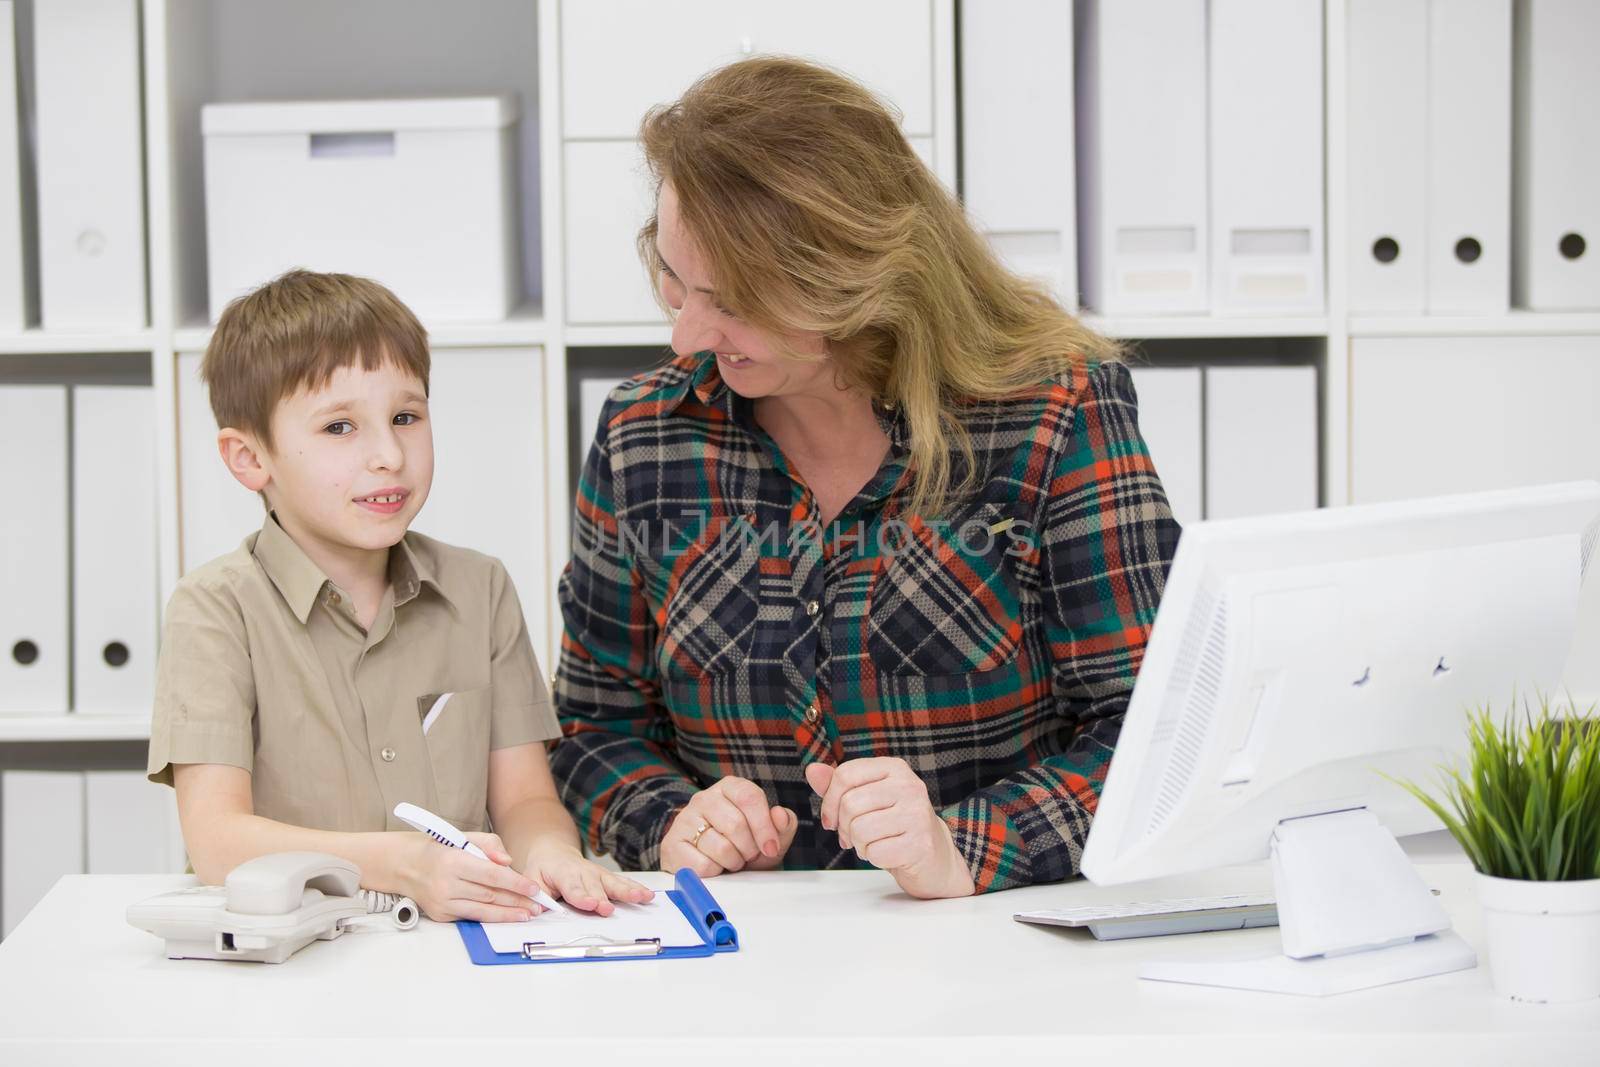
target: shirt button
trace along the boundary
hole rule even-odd
[[[381,752],[381,758],[386,762],[393,762],[396,758],[397,754],[395,749],[391,747],[385,747]]]
[[[805,609],[807,615],[814,617],[820,612],[820,605],[818,601],[813,599],[807,602]]]
[[[814,725],[820,720],[820,712],[816,704],[812,704],[807,708],[804,716],[807,723]]]
[[[330,604],[337,606],[340,604],[342,599],[339,593],[335,592],[330,592],[328,598]]]

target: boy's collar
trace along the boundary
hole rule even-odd
[[[305,624],[316,600],[330,580],[278,523],[274,514],[269,511],[252,552],[301,624]],[[397,608],[415,598],[425,582],[448,601],[427,560],[411,546],[408,538],[403,538],[390,553],[389,574]]]
[[[429,584],[440,597],[450,603],[449,598],[438,581],[427,558],[416,550],[409,533],[390,551],[389,574],[397,608],[412,600],[419,594],[424,583]]]
[[[268,512],[252,552],[302,625],[306,623],[311,609],[328,578],[294,541],[279,524],[274,513]]]

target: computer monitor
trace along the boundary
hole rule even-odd
[[[1190,525],[1183,532],[1082,859],[1083,874],[1098,884],[1114,884],[1271,858],[1285,953],[1254,968],[1147,968],[1146,977],[1304,992],[1336,992],[1475,964],[1393,839],[1440,826],[1424,807],[1389,779],[1436,782],[1438,767],[1464,756],[1467,712],[1486,704],[1508,711],[1511,699],[1557,691],[1576,624],[1579,589],[1600,532],[1600,483],[1586,482]]]

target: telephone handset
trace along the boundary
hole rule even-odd
[[[227,875],[224,886],[196,886],[164,894],[131,906],[126,914],[130,924],[165,939],[168,958],[232,959],[280,963],[313,940],[331,940],[341,935],[356,919],[371,912],[390,912],[395,926],[406,930],[417,924],[418,911],[409,899],[361,890],[359,868],[340,857],[314,852],[287,852],[261,856],[239,865]]]

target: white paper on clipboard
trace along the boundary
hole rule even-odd
[[[662,948],[701,947],[705,941],[666,892],[658,890],[652,900],[644,904],[617,903],[611,916],[603,917],[569,908],[565,914],[544,913],[525,923],[485,923],[481,926],[496,953],[520,953],[526,943],[539,942],[554,946],[568,944],[580,938],[599,938],[612,942],[626,942],[659,937]]]

